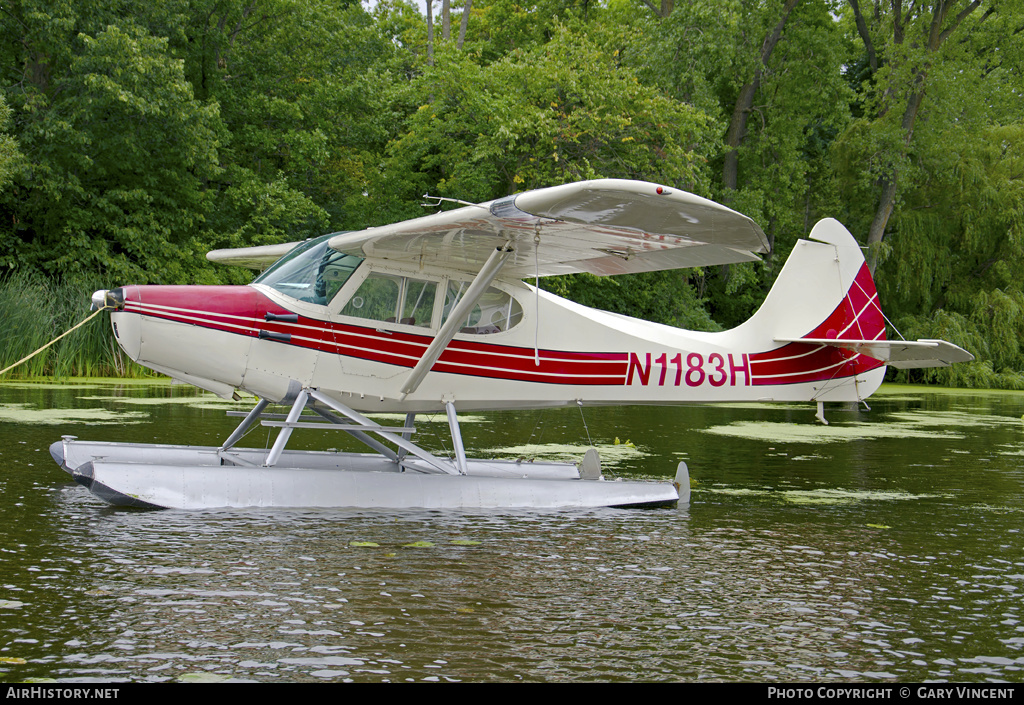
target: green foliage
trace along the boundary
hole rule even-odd
[[[958,137],[947,128],[945,143],[928,161],[947,164],[947,169],[938,169],[905,196],[906,207],[897,214],[886,267],[878,279],[880,294],[899,324],[906,319],[908,328],[925,337],[944,337],[972,351],[979,359],[970,373],[957,367],[926,372],[922,377],[952,385],[1018,387],[1024,356],[1024,291],[1019,276],[1024,260],[1024,123],[981,130],[980,139],[965,135]]]
[[[711,195],[762,224],[774,248],[761,266],[724,267],[708,271],[706,303],[719,323],[730,328],[748,318],[759,305],[796,240],[807,233],[819,218],[836,215],[838,199],[827,157],[831,143],[849,120],[847,106],[854,97],[840,70],[848,58],[849,43],[835,19],[836,5],[828,2],[799,3],[786,20],[781,36],[766,64],[762,64],[763,43],[781,19],[781,2],[697,2],[678,3],[668,18],[660,19],[634,2],[613,2],[609,10],[627,31],[607,39],[620,49],[623,63],[634,69],[644,82],[653,83],[675,99],[698,106],[711,117],[714,129],[724,138],[743,85],[752,84],[757,72],[759,84],[738,152],[738,177],[735,191],[725,191],[722,181],[714,180]],[[723,139],[706,152],[712,172],[722,174],[724,156]]]
[[[395,209],[392,203],[411,203],[425,192],[479,202],[519,191],[589,178],[614,177],[647,179],[706,193],[710,187],[700,154],[713,139],[705,115],[642,85],[632,72],[619,66],[580,34],[560,25],[549,42],[532,50],[516,52],[482,67],[464,55],[442,46],[435,66],[427,69],[410,89],[422,102],[406,123],[405,133],[391,145],[383,176],[371,196],[378,204],[379,218],[390,219],[420,213]]]
[[[176,256],[178,247],[187,240],[204,208],[203,181],[216,177],[219,130],[216,105],[198,105],[183,75],[181,64],[166,57],[166,43],[130,25],[111,25],[94,37],[79,35],[76,40],[82,48],[56,86],[49,110],[38,110],[19,135],[30,161],[4,199],[6,208],[18,211],[25,224],[23,232],[7,233],[3,257],[10,267],[16,257],[24,265],[45,271],[68,274],[106,270],[121,278],[153,277],[180,281],[185,269]]]
[[[868,68],[867,54],[856,77],[859,93],[858,116],[839,137],[833,151],[834,170],[848,206],[844,220],[856,231],[866,232],[878,209],[882,185],[896,181],[898,188],[880,249],[876,281],[885,309],[905,335],[949,339],[976,354],[977,363],[901,374],[901,377],[961,386],[1021,387],[1024,353],[1019,342],[1024,331],[1024,299],[1018,273],[1024,265],[1024,218],[1024,108],[1016,94],[1021,84],[1021,46],[1005,39],[1019,31],[1022,10],[1014,5],[987,6],[972,12],[968,3],[953,3],[939,33],[931,32],[932,10],[908,15],[900,33],[894,32],[891,18],[867,22],[879,67],[873,74]]]
[[[601,277],[585,274],[549,277],[541,280],[542,288],[558,295],[588,306],[625,315],[692,330],[713,331],[722,329],[707,313],[694,282],[699,286],[702,282],[702,273],[675,270],[610,277]]]
[[[23,158],[15,138],[8,134],[11,123],[11,111],[2,95],[0,95],[0,189],[4,188],[13,178]]]
[[[267,185],[267,196],[278,199],[290,210],[299,207],[293,229],[306,230],[305,236],[345,225],[344,201],[365,188],[367,165],[393,135],[395,119],[388,104],[392,83],[410,67],[397,53],[391,38],[356,3],[339,10],[335,3],[270,0],[246,18],[242,16],[251,3],[213,4],[203,24],[189,29],[190,39],[206,49],[192,52],[186,62],[201,80],[205,93],[220,102],[223,123],[231,134],[230,157],[236,170],[249,169],[255,179]],[[252,190],[252,178],[243,178],[246,193]],[[259,231],[259,224],[247,228],[248,232]]]

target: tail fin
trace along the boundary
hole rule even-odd
[[[809,235],[810,240],[799,240],[762,307],[755,316],[774,318],[773,337],[777,342],[790,342],[800,340],[852,340],[882,342],[886,340],[885,323],[874,282],[860,247],[851,234],[835,219],[823,219],[816,224]]]
[[[813,384],[813,399],[864,399],[880,384],[886,364],[901,368],[945,365],[972,360],[973,356],[955,345],[942,341],[890,341],[886,339],[885,322],[872,276],[859,246],[850,233],[835,219],[824,219],[816,224],[807,240],[798,241],[762,306],[755,315],[734,332],[763,340],[772,348],[750,356],[753,385],[790,385],[808,383]]]
[[[927,339],[915,341],[886,341],[885,320],[881,310],[874,282],[859,247],[848,231],[834,219],[825,219],[817,223],[809,237],[835,246],[838,260],[846,258],[847,275],[858,262],[857,273],[850,284],[842,301],[823,322],[808,333],[797,338],[776,336],[775,341],[783,343],[796,342],[825,345],[863,355],[900,369],[944,366],[973,360],[974,356],[961,348],[946,341]],[[844,288],[843,272],[840,272],[840,288]],[[789,266],[789,260],[780,276],[781,280]],[[854,248],[856,256],[847,249]]]

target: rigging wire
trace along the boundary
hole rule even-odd
[[[540,234],[540,225],[538,222],[535,226],[535,235],[534,239],[535,249],[535,366],[540,366],[539,351],[539,304],[540,300],[539,273],[539,256]]]
[[[591,437],[587,423],[585,417],[583,409],[583,403],[581,399],[577,399],[576,403],[578,405],[583,423],[587,436],[589,445],[592,446],[594,445]]]

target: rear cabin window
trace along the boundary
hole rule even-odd
[[[509,294],[494,287],[489,287],[471,311],[461,323],[460,333],[480,335],[497,333],[509,330],[520,322],[523,316],[523,309],[517,300]],[[468,282],[449,281],[445,297],[442,325],[470,286]]]
[[[363,260],[359,257],[338,252],[329,248],[326,242],[336,234],[329,234],[297,246],[253,281],[270,287],[290,297],[306,302],[323,305],[329,303]]]

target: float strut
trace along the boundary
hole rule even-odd
[[[416,414],[415,412],[408,412],[405,417],[405,427],[410,428],[414,426]],[[400,462],[408,452],[404,447],[399,447],[397,455],[397,460]],[[410,441],[412,433],[408,432],[403,432],[402,435],[403,440]]]
[[[293,427],[287,425],[282,427],[266,459],[265,466],[270,467],[276,465],[292,433]],[[300,389],[286,419],[286,423],[293,424],[298,420],[306,404],[309,395],[305,389]]]
[[[357,423],[371,428],[366,429],[378,434],[383,438],[423,460],[441,472],[447,474],[457,474],[446,462],[442,461],[423,449],[400,436],[381,430],[379,426],[347,406],[315,389],[310,389],[310,396],[341,414]]]
[[[365,433],[357,430],[346,429],[346,432],[383,456],[394,462],[399,462],[400,458],[398,454],[386,446],[376,441]],[[326,411],[310,404],[310,409],[321,417],[335,425],[341,425],[342,421],[337,417]]]
[[[260,398],[257,404],[247,415],[219,449],[220,451],[224,451],[230,448],[239,441],[248,429],[264,410],[269,403],[266,399]]]
[[[465,475],[468,473],[467,461],[455,408],[453,402],[446,402],[445,405],[456,456],[457,463],[460,474]]]

